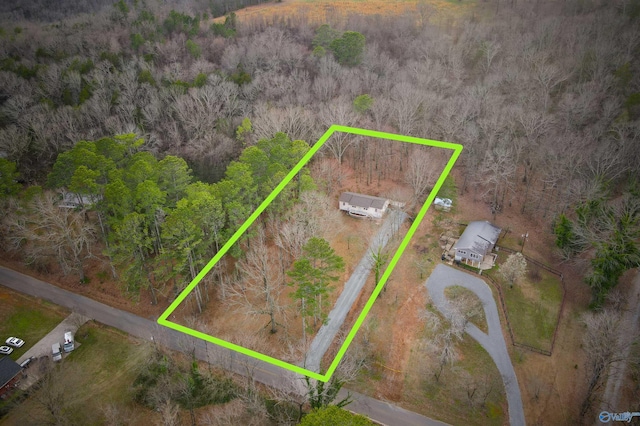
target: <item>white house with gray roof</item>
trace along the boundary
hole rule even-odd
[[[454,260],[458,261],[462,261],[475,267],[479,266],[487,255],[491,253],[501,233],[501,229],[487,221],[475,221],[469,223],[460,237],[453,247],[455,254]]]
[[[379,219],[383,216],[389,206],[390,201],[387,199],[366,195],[349,192],[343,192],[339,199],[339,209],[346,212],[350,215],[358,217],[362,217]]]

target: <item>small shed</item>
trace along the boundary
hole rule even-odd
[[[349,192],[343,192],[339,199],[339,209],[346,212],[350,215],[358,217],[362,217],[378,219],[382,217],[388,208],[390,203],[388,199]]]
[[[22,369],[19,364],[18,364],[9,357],[5,356],[0,359],[0,398],[5,399],[8,394],[15,386],[20,377],[18,376]]]
[[[464,261],[472,266],[476,267],[480,265],[488,254],[490,254],[496,244],[501,232],[501,229],[487,221],[475,221],[469,223],[460,237],[453,247],[455,254],[454,260],[459,261]]]

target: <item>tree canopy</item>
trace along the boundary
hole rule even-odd
[[[331,42],[329,47],[334,54],[338,63],[351,67],[359,65],[361,62],[363,57],[365,45],[365,37],[361,33],[352,31],[347,31],[339,38],[337,38]]]
[[[338,273],[344,271],[344,260],[336,254],[327,241],[318,237],[311,237],[303,248],[302,258],[294,262],[292,269],[287,273],[293,281],[289,285],[295,285],[296,290],[291,297],[301,301],[300,309],[303,317],[313,317],[315,327],[318,321],[325,323],[327,316],[325,310],[328,303],[328,294],[333,288],[331,284],[339,279]]]
[[[354,426],[364,426],[375,425],[367,418],[358,414],[354,414],[346,410],[333,405],[330,405],[325,407],[316,409],[304,416],[300,424],[302,426],[331,426],[335,425]]]

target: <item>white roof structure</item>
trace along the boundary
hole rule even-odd
[[[354,193],[350,192],[345,192],[341,194],[339,201],[341,202],[345,202],[355,207],[368,208],[370,207],[378,209],[384,209],[387,199],[361,194]]]

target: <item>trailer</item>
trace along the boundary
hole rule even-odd
[[[62,358],[61,346],[59,342],[57,342],[52,345],[52,353],[53,361],[60,361]]]
[[[72,332],[65,332],[64,337],[64,341],[63,348],[65,353],[68,353],[74,350],[75,348],[74,336]]]

